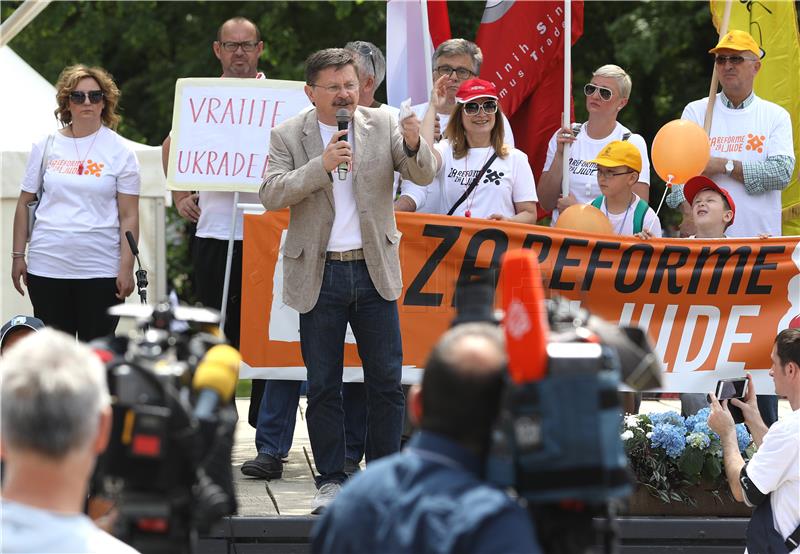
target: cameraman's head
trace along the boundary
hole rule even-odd
[[[443,335],[429,356],[421,385],[413,387],[410,393],[409,404],[411,420],[424,430],[438,433],[453,439],[482,456],[487,452],[491,428],[498,412],[505,368],[507,364],[503,332],[496,326],[488,323],[468,323],[456,326]]]
[[[15,489],[29,486],[32,480],[54,480],[49,483],[56,487],[62,483],[68,488],[84,489],[96,457],[107,445],[111,421],[110,401],[106,381],[104,366],[92,351],[64,333],[49,328],[21,339],[0,361],[2,416],[2,455],[6,464],[5,471],[4,494],[10,486]],[[58,495],[64,491],[53,490],[52,495]]]

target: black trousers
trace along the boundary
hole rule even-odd
[[[121,302],[116,296],[116,278],[66,279],[43,277],[28,273],[27,277],[28,289],[34,309],[34,316],[40,319],[46,324],[73,336],[77,335],[78,339],[84,342],[88,342],[94,339],[113,334],[120,318],[107,315],[108,308]]]

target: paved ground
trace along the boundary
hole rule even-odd
[[[298,515],[308,515],[311,509],[310,504],[315,492],[313,477],[313,461],[304,414],[306,405],[305,398],[301,398],[293,444],[289,456],[289,461],[284,466],[283,479],[268,481],[246,477],[239,471],[243,462],[254,457],[256,453],[254,443],[255,430],[248,424],[247,418],[249,399],[237,399],[237,408],[240,415],[233,454],[233,468],[239,506],[239,514],[243,516]],[[676,400],[643,401],[641,412],[652,412],[673,410],[680,411],[680,402]],[[786,401],[782,399],[779,406],[779,417],[787,416],[791,409]]]

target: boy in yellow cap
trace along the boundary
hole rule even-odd
[[[593,200],[591,205],[601,210],[608,218],[616,235],[635,235],[647,229],[652,236],[662,237],[662,230],[658,217],[649,205],[632,191],[633,185],[637,183],[642,166],[641,155],[638,149],[628,141],[613,141],[604,147],[595,159],[591,160],[597,165],[597,181],[602,194]]]

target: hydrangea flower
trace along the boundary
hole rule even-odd
[[[633,432],[630,430],[626,430],[621,434],[621,438],[623,441],[627,441],[633,438],[634,436]]]
[[[688,445],[701,450],[708,448],[711,442],[709,436],[703,433],[697,432],[691,432],[686,438],[686,442]]]
[[[710,408],[706,407],[700,410],[694,415],[690,416],[686,418],[686,426],[687,432],[691,433],[697,431],[696,427],[698,423],[702,422],[705,423],[710,415]]]
[[[624,423],[626,428],[639,428],[640,420],[638,415],[629,414],[624,416]]]
[[[680,456],[684,450],[686,445],[686,439],[683,426],[678,426],[665,423],[654,424],[651,440],[651,446],[663,448],[669,457],[676,458]]]
[[[674,411],[669,411],[665,412],[659,412],[648,414],[654,428],[660,424],[665,424],[677,427],[683,432],[685,429],[685,421],[681,415]]]
[[[751,442],[751,437],[744,424],[740,423],[735,426],[736,429],[738,445],[740,452],[744,452]]]

